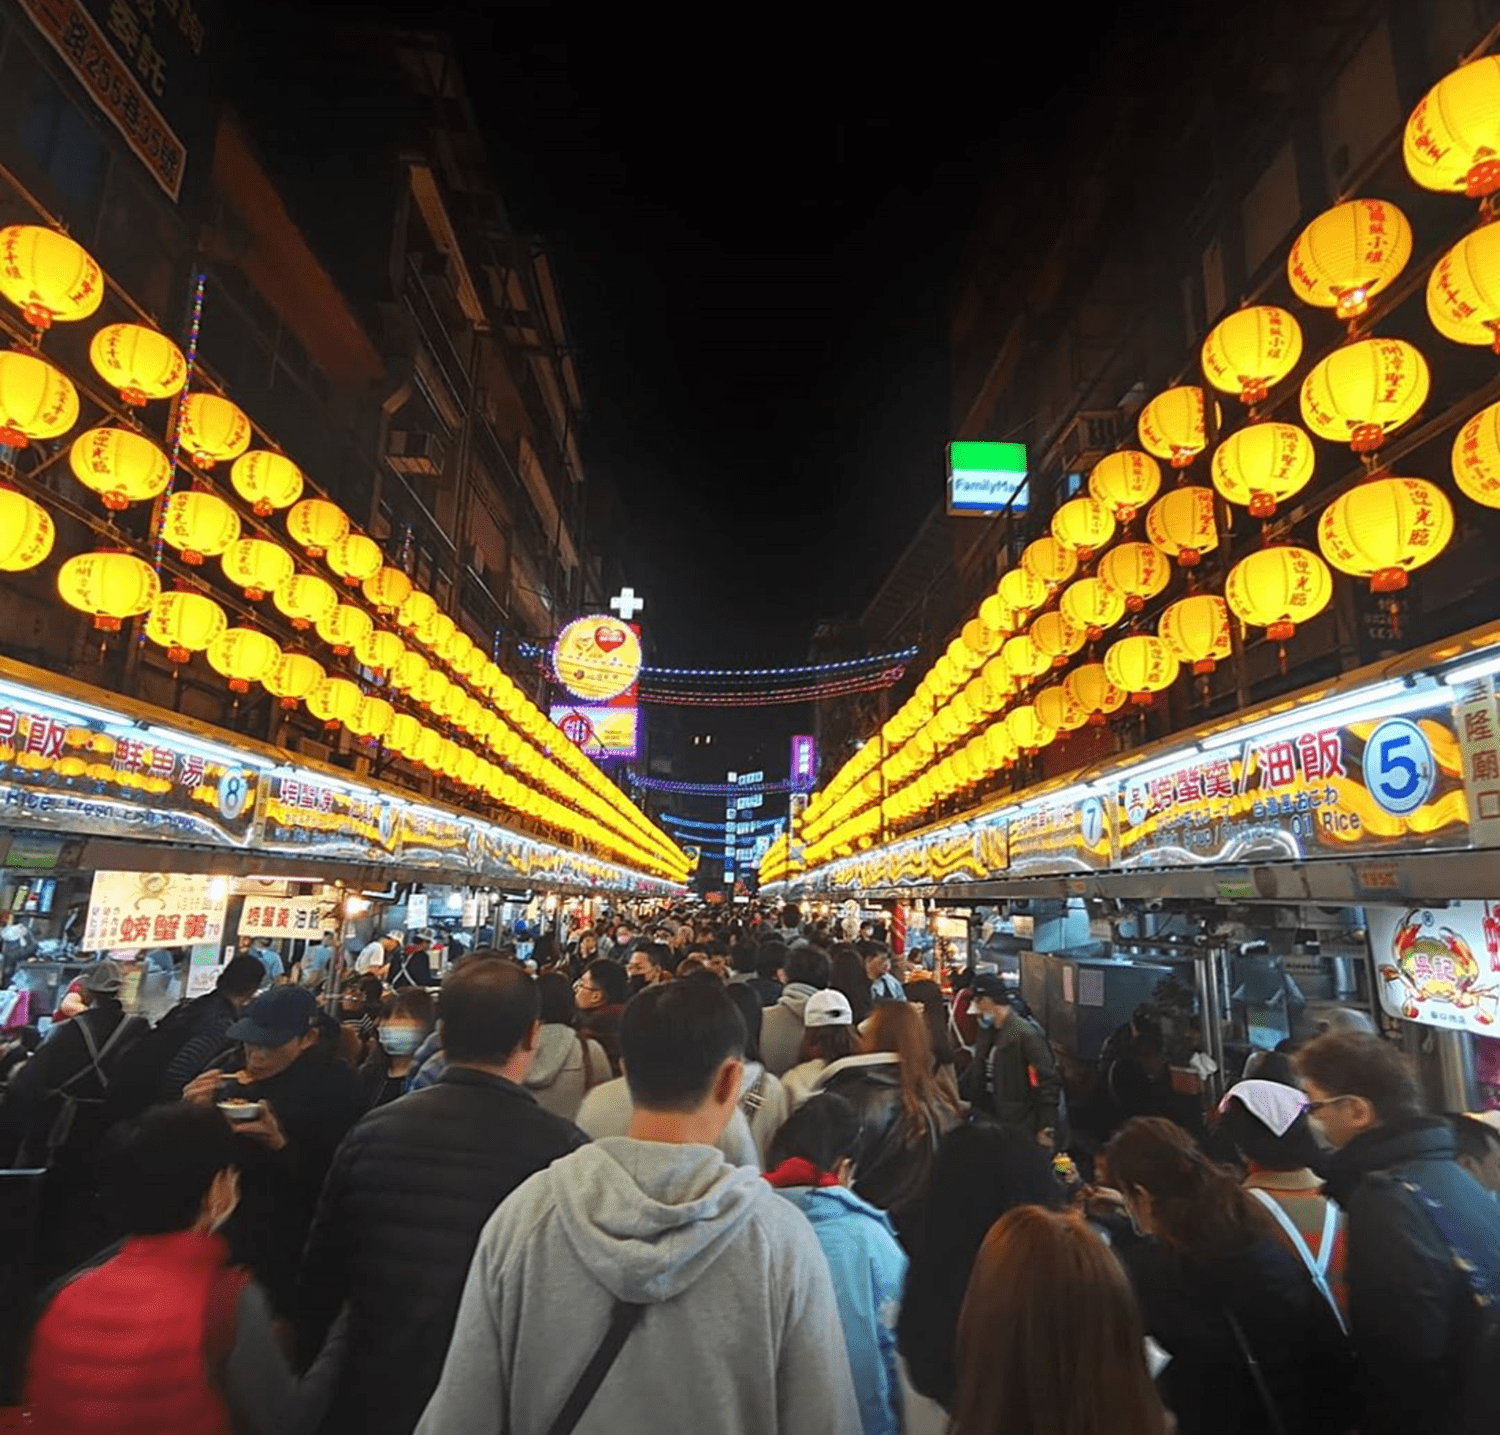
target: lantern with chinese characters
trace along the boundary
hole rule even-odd
[[[330,545],[327,554],[328,565],[349,586],[358,586],[373,578],[382,568],[381,550],[374,540],[364,535],[351,533]]]
[[[1082,648],[1086,640],[1086,631],[1083,626],[1075,623],[1062,611],[1054,610],[1038,617],[1030,626],[1029,633],[1037,649],[1048,658],[1052,667],[1065,667],[1070,657]]]
[[[132,407],[142,407],[149,401],[171,398],[181,391],[187,378],[186,360],[178,346],[158,330],[137,324],[121,323],[104,326],[96,333],[90,344],[90,362],[103,379],[119,392],[123,402]]]
[[[1166,555],[1152,543],[1126,542],[1115,546],[1101,558],[1098,570],[1099,579],[1122,595],[1127,612],[1135,613],[1142,610],[1146,602],[1161,593],[1170,582],[1171,566]]]
[[[105,287],[100,267],[77,242],[57,230],[35,225],[12,225],[0,230],[0,293],[19,308],[28,324],[38,330],[46,330],[54,322],[75,322],[92,316],[102,303]]]
[[[1078,553],[1053,535],[1039,539],[1029,544],[1021,554],[1020,563],[1023,570],[1043,586],[1049,595],[1076,573],[1079,560]]]
[[[191,566],[201,566],[205,559],[223,554],[240,536],[240,518],[227,503],[207,491],[192,490],[175,493],[169,498],[162,519],[161,538],[169,546],[180,552],[183,562]]]
[[[1158,625],[1159,634],[1180,661],[1191,666],[1193,673],[1199,675],[1213,672],[1217,663],[1231,655],[1232,645],[1228,607],[1223,598],[1209,594],[1197,594],[1182,599],[1168,606],[1162,615]]]
[[[424,725],[415,760],[421,765],[432,771],[437,771],[441,761],[445,740],[440,732]]]
[[[989,628],[1004,636],[1012,634],[1018,624],[1014,613],[998,593],[992,593],[981,602],[978,612],[979,620]]]
[[[1109,714],[1116,712],[1125,704],[1127,691],[1112,682],[1102,663],[1083,664],[1071,672],[1064,681],[1064,686],[1076,705],[1084,714],[1088,724],[1098,726],[1105,723]]]
[[[982,660],[998,649],[1002,640],[1002,635],[987,626],[978,617],[966,623],[960,634],[963,643],[979,656]]]
[[[340,656],[349,654],[357,644],[369,636],[373,629],[373,619],[363,609],[344,604],[337,604],[332,610],[321,615],[315,621],[315,628],[320,638],[331,645],[335,653]]]
[[[1214,515],[1213,490],[1199,486],[1188,486],[1168,492],[1154,503],[1148,513],[1145,528],[1151,543],[1185,568],[1197,566],[1203,554],[1217,547],[1218,533]]]
[[[1010,610],[1022,621],[1034,611],[1046,603],[1048,596],[1047,586],[1023,567],[1018,566],[1007,571],[999,580],[998,595]]]
[[[365,597],[383,617],[393,617],[412,594],[412,584],[410,578],[401,570],[390,567],[382,567],[372,576],[363,581],[362,588]]]
[[[214,394],[198,392],[188,395],[182,402],[179,412],[178,434],[182,447],[200,469],[210,469],[218,462],[236,459],[247,451],[252,437],[252,427],[246,415],[231,401]]]
[[[415,589],[399,606],[396,615],[397,625],[421,637],[436,617],[438,611],[436,602],[430,595]]]
[[[434,668],[429,671],[415,695],[422,704],[435,713],[440,713],[453,687],[451,680],[438,669]]]
[[[1099,499],[1089,496],[1081,496],[1068,501],[1055,512],[1051,521],[1051,532],[1055,539],[1076,553],[1078,561],[1088,563],[1097,551],[1113,538],[1116,530],[1116,522],[1110,507]]]
[[[1268,396],[1269,389],[1293,371],[1302,353],[1302,333],[1294,316],[1277,306],[1253,306],[1230,314],[1213,329],[1202,347],[1201,356],[1205,376],[1213,387],[1223,393],[1237,394],[1245,405],[1261,404]]]
[[[391,672],[408,651],[398,636],[386,631],[377,630],[356,641],[354,650],[356,659],[380,678]]]
[[[1430,90],[1413,110],[1404,131],[1403,156],[1410,177],[1424,189],[1479,199],[1500,191],[1500,57],[1488,54],[1449,73]]]
[[[1034,706],[1027,704],[1015,708],[1006,716],[1005,725],[1019,751],[1029,756],[1035,754],[1055,740],[1057,735],[1056,730],[1042,723]]]
[[[408,693],[419,693],[431,669],[429,662],[423,655],[411,649],[407,649],[392,669],[390,679],[392,685],[400,691]]]
[[[961,638],[955,638],[949,644],[944,654],[949,661],[956,676],[956,686],[961,686],[971,671],[982,663],[983,657],[970,649],[963,643]]]
[[[279,645],[268,635],[253,629],[234,626],[223,632],[209,644],[206,654],[209,665],[228,681],[229,688],[236,693],[248,693],[252,682],[261,680],[283,656]]]
[[[338,607],[338,595],[333,586],[315,575],[297,574],[274,591],[274,605],[300,630],[306,630]]]
[[[22,449],[31,442],[55,438],[67,432],[78,421],[79,399],[74,385],[62,372],[35,355],[17,350],[0,352],[0,444]]]
[[[410,751],[414,745],[420,743],[422,730],[420,722],[414,715],[407,713],[395,714],[385,737],[385,745],[406,757],[410,757]]]
[[[96,629],[107,632],[119,631],[124,619],[147,613],[160,595],[160,584],[154,569],[142,560],[121,551],[99,551],[77,555],[65,561],[59,570],[57,582],[59,594],[68,605],[91,616]]]
[[[1380,338],[1354,342],[1335,350],[1309,373],[1302,386],[1301,407],[1305,425],[1318,437],[1349,444],[1355,453],[1372,452],[1382,446],[1386,435],[1413,419],[1426,400],[1430,382],[1428,366],[1420,351],[1403,340]]]
[[[239,539],[228,546],[220,560],[227,579],[244,590],[246,598],[252,602],[261,601],[293,576],[296,568],[291,554],[277,543],[261,539]]]
[[[40,505],[14,488],[0,486],[0,572],[24,572],[39,566],[50,554],[55,543],[56,531],[52,518]]]
[[[305,700],[308,710],[329,729],[335,729],[349,721],[358,708],[364,697],[357,685],[343,678],[326,678],[309,693]]]
[[[1003,646],[1001,655],[1008,670],[1020,683],[1025,683],[1047,671],[1051,664],[1051,657],[1039,649],[1029,633],[1022,633],[1008,640]]]
[[[1309,621],[1326,607],[1334,591],[1330,571],[1319,555],[1300,547],[1276,546],[1255,551],[1232,567],[1225,586],[1225,598],[1233,612],[1247,625],[1265,628],[1271,641],[1284,642],[1295,633],[1297,625]]]
[[[1089,476],[1089,491],[1092,496],[1109,507],[1121,524],[1132,522],[1140,508],[1149,503],[1158,493],[1161,483],[1161,468],[1149,454],[1136,450],[1123,450],[1108,455],[1093,467]]]
[[[1002,652],[986,662],[981,672],[981,678],[987,690],[987,701],[995,706],[999,706],[1015,691],[1016,680]]]
[[[153,605],[146,618],[145,633],[150,640],[167,649],[169,660],[176,665],[189,662],[193,653],[205,651],[228,627],[228,620],[222,608],[210,598],[187,590],[162,594]]]
[[[1105,654],[1104,665],[1107,677],[1116,686],[1128,692],[1133,703],[1144,706],[1150,705],[1156,693],[1163,691],[1175,681],[1180,671],[1179,660],[1168,644],[1159,638],[1142,634],[1134,634],[1113,643]]]
[[[261,679],[262,684],[273,696],[277,697],[282,708],[293,709],[325,681],[326,675],[322,665],[306,654],[288,652],[267,667]]]
[[[1096,577],[1075,581],[1063,592],[1060,602],[1061,611],[1073,623],[1084,630],[1089,642],[1098,641],[1106,629],[1121,621],[1126,612],[1124,595],[1101,578]]]
[[[1089,714],[1076,700],[1068,690],[1064,682],[1047,686],[1038,691],[1035,697],[1034,706],[1038,720],[1044,727],[1049,727],[1061,734],[1072,732],[1084,726],[1088,722]]]
[[[379,697],[365,696],[360,701],[347,721],[348,728],[358,737],[367,741],[375,741],[387,734],[395,718],[394,708],[389,702]]]
[[[1166,391],[1152,399],[1141,412],[1138,422],[1138,431],[1143,447],[1155,457],[1169,461],[1174,468],[1188,467],[1207,445],[1204,390],[1196,386],[1181,386]],[[1219,426],[1220,410],[1215,403],[1215,428]]]
[[[1339,320],[1351,320],[1366,312],[1372,296],[1390,286],[1404,269],[1412,253],[1412,230],[1404,214],[1394,205],[1381,199],[1356,199],[1327,210],[1312,221],[1293,244],[1287,262],[1288,280],[1298,297],[1312,306],[1334,309]]]
[[[335,544],[348,535],[350,527],[349,520],[342,510],[330,502],[320,499],[303,499],[293,506],[287,516],[288,533],[310,557],[321,557]]]
[[[1340,572],[1369,579],[1372,593],[1390,593],[1407,587],[1408,572],[1433,560],[1447,545],[1453,533],[1454,517],[1451,503],[1439,487],[1423,480],[1403,477],[1385,477],[1366,482],[1344,493],[1325,509],[1318,526],[1319,547],[1325,559]]]
[[[472,786],[474,775],[478,765],[477,755],[467,747],[458,746],[453,756],[452,776],[462,786]]]
[[[439,611],[417,635],[440,659],[445,657],[450,646],[457,637],[457,625],[453,618],[444,612]]]
[[[267,450],[252,450],[236,459],[231,470],[231,482],[237,493],[262,517],[295,504],[303,492],[305,480],[299,467],[283,455]]]
[[[1467,421],[1456,435],[1452,451],[1452,472],[1459,489],[1476,503],[1493,508],[1500,508],[1500,402],[1482,410]]]
[[[1430,273],[1426,295],[1428,315],[1436,331],[1453,342],[1474,346],[1488,346],[1500,354],[1500,224],[1491,223],[1466,236],[1441,258]]]
[[[1291,424],[1264,422],[1249,425],[1228,437],[1216,450],[1211,463],[1212,484],[1227,501],[1247,507],[1252,516],[1263,519],[1273,515],[1276,505],[1300,491],[1312,479],[1316,461],[1313,443],[1304,430]]]
[[[96,428],[85,432],[72,442],[69,454],[70,467],[80,482],[99,495],[105,507],[113,511],[122,511],[131,504],[155,499],[166,490],[171,478],[171,465],[167,456],[153,441],[130,429]]]
[[[1012,765],[1016,760],[1019,750],[1008,726],[1003,720],[989,726],[984,733],[987,750],[987,757],[992,771]]]

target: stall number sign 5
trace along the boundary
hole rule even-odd
[[[1386,811],[1397,816],[1409,815],[1427,803],[1435,784],[1437,767],[1431,747],[1425,735],[1417,725],[1404,719],[1390,719],[1376,726],[1365,747],[1363,763],[1365,784],[1377,803]]]

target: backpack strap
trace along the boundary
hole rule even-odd
[[[645,1309],[645,1305],[616,1301],[610,1323],[604,1337],[548,1431],[548,1435],[571,1435],[612,1367]]]
[[[1327,1279],[1337,1232],[1338,1211],[1333,1202],[1325,1197],[1325,1216],[1318,1254],[1315,1258],[1299,1229],[1278,1201],[1266,1191],[1249,1187],[1249,1193],[1274,1219],[1288,1238],[1316,1287],[1329,1306],[1344,1334],[1348,1334],[1347,1326]]]
[[[91,1102],[103,1100],[103,1093],[107,1093],[110,1083],[109,1075],[103,1065],[104,1059],[116,1045],[132,1019],[124,1014],[101,1048],[98,1044],[88,1024],[80,1017],[75,1019],[78,1023],[76,1028],[84,1043],[88,1057],[88,1065],[76,1070],[53,1090],[50,1095],[71,1095],[71,1087],[81,1079],[91,1074],[96,1077],[101,1088],[101,1095],[97,1098],[71,1098]]]
[[[739,1105],[747,1121],[751,1121],[764,1104],[764,1092],[766,1084],[766,1073],[764,1068],[750,1088],[740,1099]]]

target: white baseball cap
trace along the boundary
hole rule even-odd
[[[817,991],[810,996],[804,1010],[804,1028],[810,1028],[853,1024],[853,1013],[848,998],[840,991],[830,988]]]

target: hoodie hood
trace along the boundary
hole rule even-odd
[[[532,1064],[524,1080],[524,1085],[531,1090],[550,1087],[566,1067],[570,1065],[570,1058],[577,1058],[572,1064],[581,1065],[581,1049],[578,1036],[572,1028],[563,1024],[547,1023],[540,1028]]]
[[[577,1258],[616,1300],[652,1305],[672,1299],[693,1286],[711,1266],[733,1246],[760,1201],[780,1199],[762,1179],[757,1169],[731,1166],[717,1148],[607,1137],[585,1146],[567,1159],[567,1180],[554,1183],[559,1222]]]
[[[1425,1162],[1452,1162],[1456,1156],[1456,1140],[1444,1121],[1423,1115],[1406,1121],[1377,1127],[1358,1135],[1344,1147],[1326,1158],[1325,1191],[1342,1205],[1368,1173]]]
[[[803,983],[791,983],[784,988],[778,1004],[792,1011],[800,1022],[804,1021],[805,1008],[808,1001],[818,989]]]

